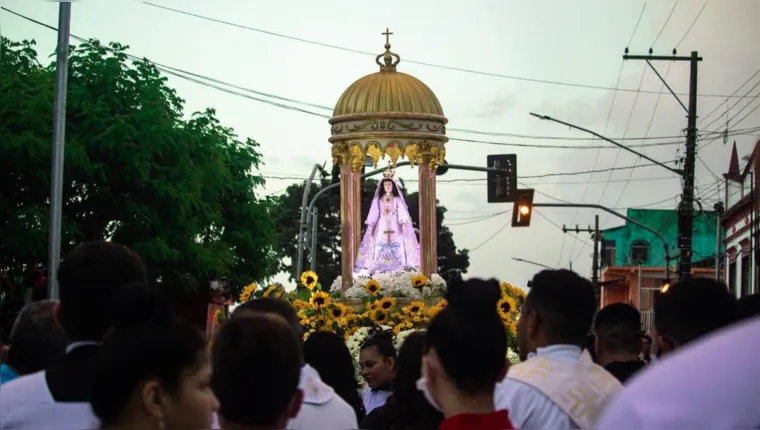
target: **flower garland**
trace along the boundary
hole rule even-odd
[[[382,288],[387,296],[419,299],[431,297],[442,296],[446,289],[446,282],[437,274],[432,274],[430,279],[412,268],[399,271],[379,274],[375,277],[357,276],[352,286],[344,292],[344,297],[362,299],[374,295],[370,288]],[[331,285],[331,291],[341,290],[342,279],[339,275]]]

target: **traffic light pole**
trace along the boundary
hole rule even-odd
[[[691,266],[693,231],[694,205],[694,184],[696,153],[696,143],[697,131],[696,127],[697,113],[698,64],[702,60],[697,51],[692,51],[690,56],[677,57],[674,50],[674,56],[630,55],[623,55],[624,60],[644,60],[657,75],[687,113],[687,124],[686,149],[683,174],[683,189],[681,202],[679,209],[678,225],[679,231],[678,242],[680,255],[678,270],[679,280],[688,279],[691,275]],[[652,64],[651,61],[688,61],[690,65],[690,84],[688,108],[682,102]]]
[[[610,214],[633,224],[652,233],[662,242],[666,259],[666,261],[670,261],[670,256],[668,243],[664,236],[659,231],[640,222],[604,206],[596,204],[555,203],[534,203],[533,207],[566,208],[586,208],[602,210]],[[665,275],[666,279],[669,279],[669,263],[666,263],[665,270]]]
[[[592,273],[592,284],[597,297],[597,302],[600,307],[601,303],[600,275],[599,254],[599,247],[601,240],[599,229],[599,216],[598,213],[595,217],[595,226],[593,230],[589,227],[583,230],[576,225],[575,229],[567,228],[563,225],[562,229],[564,233],[575,231],[576,233],[585,232],[590,233],[592,236],[594,241],[593,248]],[[534,204],[534,206],[538,206],[538,204]]]

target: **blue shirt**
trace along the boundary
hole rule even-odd
[[[19,377],[19,375],[14,372],[8,365],[2,364],[4,365],[0,365],[0,385],[6,383]]]

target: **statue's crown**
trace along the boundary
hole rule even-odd
[[[393,178],[395,174],[395,169],[391,168],[391,166],[388,166],[388,167],[383,173],[384,178]]]

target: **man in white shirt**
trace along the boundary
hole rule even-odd
[[[120,303],[118,297],[126,291],[127,286],[138,286],[145,288],[147,284],[146,271],[142,259],[131,250],[119,244],[108,242],[92,242],[77,246],[61,262],[58,272],[60,302],[54,312],[69,342],[65,356],[52,364],[45,370],[21,377],[3,385],[0,391],[0,429],[16,429],[27,428],[36,430],[70,428],[83,429],[94,429],[100,426],[89,405],[92,380],[92,364],[98,349],[101,338],[110,327],[113,315],[134,310],[115,309]]]
[[[633,379],[614,402],[607,409],[597,423],[596,428],[606,430],[644,429],[649,430],[690,429],[760,429],[760,409],[757,404],[760,393],[760,368],[757,364],[757,351],[760,351],[760,317],[756,317],[708,335],[674,352],[665,360]]]
[[[531,288],[523,305],[518,326],[518,346],[522,363],[510,367],[506,377],[496,388],[495,396],[496,410],[508,409],[510,419],[516,428],[549,430],[562,429],[584,429],[591,428],[608,401],[622,386],[614,377],[601,367],[595,364],[588,353],[581,348],[592,323],[596,309],[596,295],[590,282],[573,272],[566,270],[545,270],[535,275],[531,282]]]
[[[358,425],[355,412],[351,406],[335,393],[333,389],[321,380],[316,370],[304,363],[301,356],[302,367],[300,374],[299,389],[303,391],[303,403],[296,417],[288,422],[287,429],[296,430],[300,429],[319,430],[330,430],[357,429]],[[232,318],[250,313],[269,313],[278,315],[287,321],[297,339],[302,343],[303,333],[298,316],[290,304],[280,299],[264,298],[247,302],[237,307],[233,313]]]

